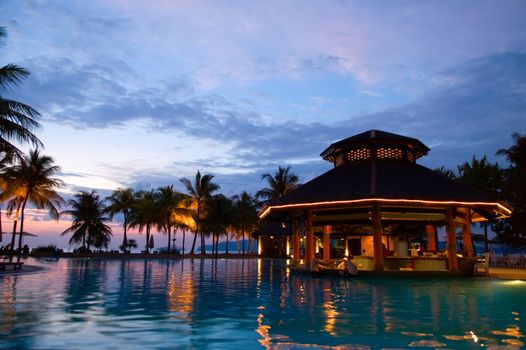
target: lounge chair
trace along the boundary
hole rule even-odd
[[[7,266],[12,266],[12,269],[15,270],[21,270],[22,266],[24,263],[25,262],[16,261],[12,261],[12,257],[4,256],[0,262],[0,270],[5,271]]]
[[[474,264],[474,276],[488,276],[489,274],[489,253],[485,253],[484,258],[480,258],[476,260],[478,261]]]

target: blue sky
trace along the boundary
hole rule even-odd
[[[511,146],[511,132],[526,133],[526,3],[522,1],[130,1],[0,1],[1,25],[8,29],[8,39],[0,54],[2,64],[12,62],[27,68],[33,73],[21,88],[10,91],[8,96],[28,103],[42,113],[42,127],[38,132],[47,152],[63,169],[67,192],[93,188],[105,192],[124,185],[139,189],[171,184],[182,190],[179,178],[192,176],[197,171],[214,174],[224,193],[233,194],[245,190],[253,193],[262,187],[261,174],[274,171],[279,165],[291,165],[303,183],[331,168],[318,156],[330,143],[369,129],[378,129],[418,138],[432,149],[420,163],[433,168],[444,165],[452,168],[475,155],[505,162],[494,156],[497,149]]]

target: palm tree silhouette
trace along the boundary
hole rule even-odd
[[[105,210],[109,215],[111,220],[116,213],[122,213],[124,221],[123,224],[123,236],[122,249],[125,254],[127,251],[128,240],[127,237],[127,229],[129,224],[131,212],[133,208],[134,198],[134,193],[133,189],[129,188],[118,188],[108,197],[106,199],[109,203]]]
[[[14,219],[13,234],[16,234],[16,227],[19,210],[21,216],[20,225],[19,248],[21,248],[22,238],[26,205],[29,201],[39,209],[48,209],[49,215],[58,220],[59,214],[58,210],[64,202],[61,196],[57,193],[56,188],[63,186],[63,182],[54,176],[60,172],[60,167],[54,165],[53,158],[40,154],[39,149],[29,151],[29,155],[25,155],[20,158],[18,163],[6,169],[6,175],[13,180],[18,193],[13,200],[17,207],[17,214]]]
[[[251,195],[244,191],[239,195],[235,195],[232,197],[234,209],[234,226],[236,230],[241,236],[243,246],[242,250],[244,255],[245,251],[245,234],[248,233],[249,235],[249,244],[248,251],[250,251],[250,234],[255,228],[259,219],[257,215],[257,202]]]
[[[167,233],[168,237],[168,241],[167,250],[169,253],[171,250],[171,237],[172,229],[176,224],[176,219],[177,217],[173,214],[177,211],[181,201],[182,201],[182,196],[178,192],[174,190],[172,185],[171,185],[158,188],[158,194],[157,205],[159,213],[159,217],[158,228],[163,231]]]
[[[216,258],[218,253],[218,244],[220,235],[227,234],[229,228],[232,224],[234,215],[232,201],[228,198],[220,194],[211,197],[208,201],[206,215],[203,221],[203,225],[207,232],[212,232],[212,239],[213,255],[215,251]]]
[[[495,198],[499,197],[502,187],[503,173],[497,163],[493,164],[490,164],[485,156],[479,160],[473,156],[471,163],[465,162],[458,167],[459,176],[459,180],[466,184],[485,192],[492,194]],[[485,252],[489,252],[488,241],[488,233],[487,229],[488,225],[488,221],[483,221],[481,224],[484,230],[484,238]]]
[[[73,219],[72,225],[61,233],[62,236],[72,232],[73,234],[69,242],[70,244],[82,242],[82,251],[89,251],[91,243],[98,248],[107,246],[112,235],[111,228],[105,223],[111,220],[104,216],[104,203],[99,199],[99,195],[94,190],[90,193],[86,192],[82,192],[75,194],[74,199],[69,200],[68,205],[72,208],[61,213],[63,214],[70,215]]]
[[[145,229],[146,235],[145,251],[148,255],[150,251],[149,246],[150,241],[151,227],[159,222],[159,218],[160,218],[156,203],[158,198],[158,195],[155,190],[144,190],[136,192],[130,223],[130,227],[138,227],[140,233]]]
[[[207,202],[215,191],[217,191],[220,187],[211,180],[215,177],[212,175],[205,175],[201,176],[199,170],[195,176],[195,180],[193,184],[189,179],[185,178],[180,180],[185,186],[188,193],[194,202],[193,207],[195,208],[194,219],[196,225],[195,234],[190,254],[194,253],[196,241],[198,234],[201,233],[201,253],[205,255],[205,242],[203,233],[200,230],[200,223],[205,212]]]
[[[262,204],[266,204],[270,201],[284,196],[294,190],[298,185],[299,180],[297,175],[290,172],[291,168],[290,166],[284,167],[279,166],[276,172],[272,176],[270,173],[266,173],[261,176],[261,179],[267,181],[269,187],[265,187],[256,193],[256,198],[260,198],[263,199]]]
[[[13,100],[4,98],[4,96],[0,95],[0,154],[7,151],[13,152],[21,156],[22,152],[17,147],[10,142],[15,141],[25,143],[29,143],[37,147],[43,146],[41,142],[35,135],[33,131],[40,126],[37,120],[39,113],[31,107],[23,103]],[[29,75],[29,71],[14,64],[7,64],[0,68],[0,94],[11,88],[20,85],[21,81]],[[0,27],[0,43],[6,38],[6,31],[4,27]]]

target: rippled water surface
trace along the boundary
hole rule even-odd
[[[526,323],[526,282],[485,279],[429,279],[369,278],[343,279],[335,277],[314,278],[289,274],[283,262],[272,260],[187,260],[181,261],[145,260],[135,261],[62,259],[58,261],[32,260],[28,263],[46,266],[47,271],[39,274],[0,277],[0,348],[12,348],[175,349],[236,349],[270,348],[274,349],[435,348],[473,349],[482,348],[523,348]]]

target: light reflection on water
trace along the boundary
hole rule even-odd
[[[289,274],[282,261],[253,259],[164,261],[160,260],[125,261],[111,260],[61,259],[57,262],[41,260],[29,262],[46,266],[50,271],[38,274],[0,277],[0,348],[151,348],[164,349],[180,348],[209,349],[240,348],[296,349],[309,348],[337,349],[386,348],[467,348],[512,349],[524,347],[525,283],[482,279],[431,279],[369,278],[343,279],[334,277],[318,278]]]

